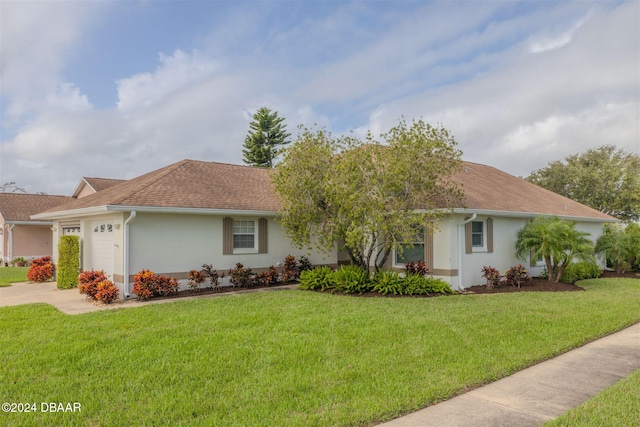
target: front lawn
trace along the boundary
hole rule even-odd
[[[640,279],[596,279],[581,283],[587,292],[526,293],[426,298],[366,298],[287,290],[211,298],[70,316],[44,304],[1,308],[0,363],[0,390],[3,402],[42,402],[81,403],[82,413],[1,413],[2,425],[157,425],[284,425],[291,426],[366,425],[400,416],[496,379],[640,321]]]
[[[27,282],[27,272],[30,267],[0,267],[0,287],[10,286],[11,283],[18,282]]]

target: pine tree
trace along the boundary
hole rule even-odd
[[[291,135],[286,132],[286,124],[283,124],[284,118],[278,116],[278,113],[262,106],[253,116],[253,120],[250,124],[250,129],[248,134],[245,139],[243,153],[244,157],[243,161],[247,164],[255,166],[272,168],[274,164],[274,159],[278,155],[280,148],[290,142],[287,138]]]

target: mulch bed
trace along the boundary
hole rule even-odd
[[[515,292],[551,292],[574,291],[584,291],[584,289],[576,285],[563,283],[556,283],[550,282],[545,279],[534,278],[530,281],[525,283],[519,288],[503,284],[493,289],[488,289],[483,285],[472,286],[465,289],[465,293],[484,294],[504,293]],[[640,279],[640,272],[628,272],[623,274],[619,274],[613,271],[604,271],[601,278],[635,278]]]

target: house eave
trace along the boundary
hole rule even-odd
[[[53,221],[6,221],[3,223],[11,225],[38,225],[49,226],[53,225]]]
[[[139,213],[154,213],[177,214],[210,215],[223,215],[246,216],[265,216],[276,217],[276,211],[260,210],[226,209],[202,208],[170,207],[142,206],[132,206],[112,205],[107,207],[109,211],[125,212],[136,211]]]
[[[456,208],[452,211],[457,214],[474,214],[499,217],[521,218],[532,219],[541,216],[556,216],[560,218],[572,221],[591,222],[605,222],[609,223],[620,222],[620,220],[613,218],[603,218],[566,215],[551,214],[542,212],[537,213],[531,212],[504,211],[498,210],[474,209],[460,208]]]
[[[204,215],[223,215],[246,216],[263,216],[276,217],[276,211],[258,210],[226,209],[198,208],[166,207],[148,206],[104,205],[101,206],[63,211],[35,214],[30,217],[34,219],[60,219],[99,215],[110,212],[129,212],[134,211],[148,213],[181,214]]]

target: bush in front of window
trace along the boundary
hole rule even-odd
[[[242,263],[237,263],[235,267],[229,270],[230,281],[234,287],[248,288],[252,286],[254,282],[253,278],[254,274],[252,269],[244,267]]]
[[[428,273],[428,269],[426,265],[423,261],[419,260],[421,261],[415,262],[409,262],[405,264],[405,268],[406,274],[422,276],[426,276]]]
[[[567,283],[572,284],[580,280],[583,280],[600,277],[602,274],[602,270],[595,262],[583,261],[582,262],[570,263],[564,270],[560,280],[563,283]]]

